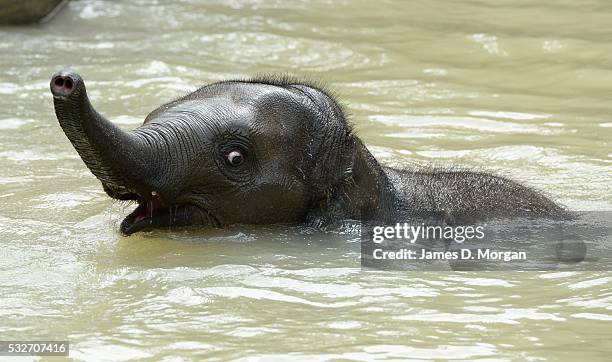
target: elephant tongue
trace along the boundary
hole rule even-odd
[[[140,212],[137,214],[133,220],[133,224],[143,220],[147,218],[147,217],[152,218],[155,210],[160,209],[166,207],[160,199],[159,196],[155,195],[150,200],[145,201],[146,207],[140,208]]]
[[[127,236],[139,231],[157,227],[172,226],[186,226],[191,225],[191,218],[192,212],[189,206],[183,205],[167,205],[156,195],[152,195],[149,199],[140,202],[138,207],[122,221],[120,228],[121,232]]]

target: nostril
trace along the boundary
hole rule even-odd
[[[62,70],[55,73],[51,78],[50,85],[50,89],[53,94],[55,98],[63,98],[73,96],[77,96],[80,94],[79,90],[84,87],[81,77],[77,74],[71,71],[67,70]],[[0,4],[1,2],[4,0],[0,0]]]
[[[72,90],[73,86],[73,83],[71,79],[67,78],[64,83],[64,85],[65,89],[69,91]]]

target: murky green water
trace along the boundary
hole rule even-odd
[[[324,81],[336,90],[350,111],[355,127],[380,160],[395,166],[410,167],[426,164],[459,165],[491,170],[538,187],[575,210],[610,210],[612,206],[612,90],[612,5],[608,0],[484,1],[329,1],[306,2],[218,0],[200,4],[194,1],[74,1],[48,25],[0,30],[0,339],[70,339],[73,358],[87,360],[273,360],[386,359],[609,360],[612,349],[612,277],[609,272],[481,273],[362,272],[359,267],[359,237],[355,234],[323,234],[301,229],[261,228],[195,232],[169,231],[121,237],[117,232],[119,222],[132,207],[111,202],[72,148],[55,120],[47,81],[55,70],[69,66],[84,75],[92,101],[99,111],[126,128],[133,128],[158,104],[208,82],[269,72],[288,72]]]

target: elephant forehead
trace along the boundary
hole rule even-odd
[[[226,95],[225,99],[227,107],[234,107],[244,110],[254,118],[246,117],[242,119],[253,121],[257,126],[264,127],[269,127],[271,131],[276,131],[282,133],[288,130],[291,132],[296,128],[303,126],[304,121],[313,113],[302,95],[283,87],[268,84],[250,83],[230,83],[228,89],[224,92],[217,93],[220,96]]]
[[[217,97],[212,97],[206,99],[186,100],[172,105],[158,112],[154,117],[150,117],[147,122],[142,126],[145,128],[172,127],[175,131],[191,133],[194,136],[211,137],[220,133],[229,132],[240,130],[242,135],[249,129],[254,121],[254,113],[249,105],[232,103],[226,99]]]
[[[212,98],[204,101],[190,101],[174,107],[163,116],[167,119],[179,119],[191,122],[197,122],[216,128],[220,131],[248,130],[251,135],[263,138],[269,138],[273,141],[282,141],[287,138],[293,138],[302,134],[306,127],[308,120],[308,114],[295,103],[272,103],[268,102],[248,103],[235,103],[230,100],[221,98]]]

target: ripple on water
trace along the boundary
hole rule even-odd
[[[40,209],[72,208],[80,206],[96,198],[90,194],[79,192],[66,192],[62,193],[49,194],[43,195],[38,198],[38,203],[33,207]]]
[[[5,82],[1,82],[0,85],[0,94],[6,94],[4,95],[12,94],[16,93],[22,89],[18,84]]]
[[[571,315],[571,317],[576,318],[580,318],[593,320],[608,321],[612,321],[612,315],[606,314],[608,315],[593,313],[576,313]]]
[[[5,119],[0,119],[0,129],[8,130],[11,129],[16,129],[20,128],[24,125],[35,122],[33,119],[10,118],[3,118]]]
[[[32,150],[24,150],[22,151],[6,151],[0,152],[0,157],[13,161],[51,161],[60,159],[60,155],[47,154],[36,152]]]
[[[539,278],[546,279],[565,279],[574,276],[578,274],[577,272],[554,272],[552,273],[546,273],[538,275]]]
[[[604,309],[612,311],[612,296],[601,297],[601,298],[590,296],[592,295],[584,295],[586,296],[573,297],[557,301],[560,303],[566,303],[569,305],[583,309],[585,308],[600,309]]]
[[[269,65],[289,63],[303,71],[315,68],[319,70],[329,70],[343,68],[358,68],[375,63],[383,62],[382,57],[372,58],[360,53],[344,44],[306,38],[295,38],[277,34],[249,32],[230,32],[232,33],[210,34],[202,35],[199,39],[201,43],[199,49],[199,56],[209,56],[237,63],[247,62],[252,66],[252,62],[261,62]],[[238,48],[242,51],[234,52]]]
[[[461,282],[467,285],[474,286],[497,287],[502,287],[507,288],[516,287],[516,285],[508,281],[503,279],[493,278],[471,277],[466,277],[451,276],[443,279],[453,282]]]
[[[211,299],[197,294],[198,293],[189,287],[181,287],[170,290],[167,294],[165,299],[169,302],[174,303],[186,306],[194,306],[203,305],[207,303],[211,302]]]
[[[227,332],[227,335],[241,338],[245,338],[254,337],[266,334],[275,333],[283,333],[281,330],[262,326],[263,327],[237,327],[232,330]]]
[[[405,321],[434,322],[462,323],[507,324],[520,324],[520,320],[524,319],[531,320],[546,320],[560,322],[567,320],[555,314],[539,312],[535,309],[531,308],[506,308],[502,313],[488,314],[484,312],[472,313],[454,313],[440,312],[432,310],[424,310],[419,312],[419,314],[409,315],[399,315],[392,317],[395,319]]]
[[[602,277],[604,278],[599,278],[588,280],[583,281],[575,283],[569,285],[568,288],[573,289],[582,289],[595,287],[609,284],[612,279],[612,278],[608,277]]]
[[[373,115],[368,118],[372,121],[387,125],[407,127],[422,127],[426,126],[433,127],[463,128],[468,129],[472,129],[480,132],[512,134],[552,134],[560,131],[536,125],[496,120],[485,119],[473,117],[441,116],[401,115]]]
[[[436,347],[428,348],[411,347],[404,344],[377,344],[365,346],[357,346],[347,349],[350,351],[332,354],[322,353],[312,354],[301,352],[296,352],[291,354],[289,360],[286,355],[278,354],[261,354],[257,356],[257,361],[267,362],[288,360],[301,362],[320,362],[334,360],[349,360],[360,361],[383,360],[460,360],[491,357],[496,355],[497,350],[494,345],[485,343],[478,343],[475,345],[440,345]],[[249,357],[244,357],[236,360],[243,362],[252,361],[253,359]]]
[[[314,302],[303,298],[292,296],[282,293],[264,289],[260,289],[240,287],[211,287],[207,288],[201,288],[199,292],[218,297],[222,297],[231,299],[238,298],[244,298],[258,300],[266,300],[270,301],[290,303],[307,305],[322,308],[341,308],[351,306],[358,304],[358,301],[334,302],[328,303]]]
[[[109,18],[118,16],[121,12],[121,5],[117,4],[107,3],[103,1],[91,1],[83,4],[78,15],[82,18],[88,20],[102,17]]]
[[[369,287],[354,283],[335,283],[331,282],[325,283],[319,282],[310,282],[289,278],[285,278],[278,276],[268,276],[257,274],[248,277],[244,280],[244,284],[248,286],[264,288],[277,288],[286,292],[291,291],[301,294],[314,295],[319,294],[331,300],[346,299],[353,299],[357,297],[388,296],[396,296],[409,298],[414,297],[434,297],[438,295],[436,289],[424,286],[418,286],[414,284],[408,285],[397,285],[393,287],[386,288],[382,287]]]
[[[90,340],[92,341],[80,342],[70,346],[70,357],[77,360],[90,361],[123,361],[150,358],[154,356],[153,353],[144,351],[142,348],[130,347],[126,346],[125,343],[120,344],[114,341],[110,341],[106,342],[97,340]]]
[[[352,321],[349,320],[345,321],[341,321],[325,323],[322,323],[323,326],[334,329],[348,330],[357,329],[361,327],[362,327],[362,323],[361,323],[357,321]]]
[[[467,113],[472,116],[489,117],[504,119],[520,120],[524,120],[547,119],[553,116],[550,114],[536,114],[519,112],[497,111],[472,110]]]
[[[167,63],[159,60],[151,60],[146,66],[141,68],[136,71],[137,74],[148,76],[158,76],[162,74],[166,74],[170,73],[170,68]]]

